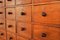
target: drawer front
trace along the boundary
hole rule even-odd
[[[11,20],[7,20],[6,24],[7,26],[7,31],[9,31],[15,33],[16,33],[16,24],[14,20],[13,21]]]
[[[0,8],[0,19],[5,19],[5,9],[4,8]]]
[[[38,6],[34,6],[33,11],[32,17],[33,19],[32,18],[33,22],[37,22],[46,23],[60,23],[60,13],[59,15],[60,11],[60,7],[59,6],[60,4],[49,4],[51,5],[46,5]]]
[[[60,0],[33,0],[33,3],[44,3],[49,2],[47,3],[51,2],[60,1]]]
[[[6,40],[6,30],[5,29],[1,29],[0,27],[0,40]]]
[[[3,7],[5,2],[3,1],[5,0],[0,0],[0,7]]]
[[[5,29],[5,20],[4,19],[0,19],[0,28]]]
[[[21,4],[31,4],[32,2],[32,0],[16,0],[16,5]]]
[[[56,28],[52,26],[53,27],[39,25],[33,25],[34,29],[33,33],[35,33],[33,35],[35,36],[33,36],[35,40],[59,40],[60,38],[60,30],[59,32],[60,29],[58,28]]]
[[[24,37],[17,36],[17,40],[29,40],[26,38],[22,38]]]
[[[7,40],[16,40],[16,34],[9,32],[7,32]]]
[[[18,35],[23,36],[21,37],[31,38],[31,24],[27,23],[18,22],[17,25],[17,31]],[[27,35],[26,36],[26,34],[27,34]]]
[[[6,18],[8,19],[15,20],[15,8],[6,8]]]
[[[6,0],[6,5],[7,7],[14,6],[15,6],[15,0]]]
[[[31,6],[17,6],[16,9],[16,17],[17,21],[27,22],[31,22]]]

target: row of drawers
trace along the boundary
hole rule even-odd
[[[1,34],[0,34],[1,35],[0,37],[5,37],[6,35],[4,36],[5,33],[6,33],[5,29],[7,30],[7,35],[8,35],[8,37],[11,36],[13,38],[13,40],[15,40],[14,36],[15,38],[16,32],[18,37],[17,38],[19,39],[19,36],[30,39],[33,38],[33,40],[60,40],[60,26],[57,26],[56,25],[54,26],[54,25],[50,25],[50,24],[44,24],[44,25],[41,23],[39,24],[37,23],[35,24],[34,22],[32,25],[31,23],[17,22],[16,24],[15,21],[9,20],[6,21],[6,25],[4,26],[3,25],[0,25],[0,32]],[[6,28],[3,30],[4,27]],[[54,37],[52,38],[52,37]],[[5,26],[6,26],[6,27]],[[2,27],[2,28],[1,27]],[[1,38],[2,39],[2,38]],[[9,38],[8,39],[9,39]]]
[[[24,5],[20,6],[16,6],[16,8],[9,8],[3,9],[5,8],[0,8],[0,18],[2,19],[6,19],[4,18],[11,20],[15,20],[16,18],[17,21],[28,22],[32,22],[30,21],[35,22],[48,23],[60,23],[60,6],[59,8],[60,4],[60,3],[58,4],[57,2],[56,4],[42,5],[33,6],[33,7],[29,5],[26,5],[22,6]],[[6,17],[5,18],[5,16],[6,16]]]
[[[13,33],[8,31],[6,33],[6,30],[2,29],[0,29],[0,40],[30,40],[27,38],[25,38]]]
[[[32,4],[32,2],[35,3],[41,3],[54,1],[60,1],[60,0],[0,0],[0,7],[5,6],[15,6],[16,3],[16,5],[21,4]]]

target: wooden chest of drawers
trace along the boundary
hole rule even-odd
[[[0,0],[0,40],[60,40],[60,0]]]

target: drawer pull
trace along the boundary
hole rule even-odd
[[[0,12],[1,15],[3,12]]]
[[[40,36],[45,37],[48,35],[46,33],[41,33],[43,34]]]
[[[5,33],[0,33],[1,36],[5,35],[3,34]]]
[[[8,12],[8,14],[14,14],[12,12]]]
[[[9,1],[13,1],[11,0],[6,0]]]
[[[21,15],[26,15],[26,13],[22,12],[21,11]]]
[[[5,23],[0,23],[0,25],[3,25]]]
[[[25,31],[27,29],[25,28],[21,28],[21,31]]]
[[[1,0],[0,3],[3,3]]]
[[[8,25],[9,28],[13,26],[12,25]]]
[[[44,16],[44,17],[48,15],[44,12],[42,12],[42,16]]]
[[[11,38],[10,36],[9,40],[13,40],[12,36]]]

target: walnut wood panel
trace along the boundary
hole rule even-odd
[[[17,34],[23,37],[27,38],[31,38],[31,24],[29,23],[18,22],[17,25]]]
[[[10,19],[8,20],[12,19],[10,20],[15,20],[15,8],[6,8],[6,19]]]
[[[27,22],[31,22],[31,6],[26,5],[24,6],[16,6],[16,17],[17,21]]]
[[[31,4],[32,2],[32,0],[16,0],[16,5],[21,4]]]
[[[59,6],[60,4],[57,3],[57,4],[43,5],[39,6],[34,6],[33,8],[33,12],[32,16],[33,20],[32,18],[33,22],[37,22],[46,23],[50,23],[55,24],[56,22],[56,24],[60,23],[60,7]]]
[[[16,34],[9,32],[7,32],[7,40],[16,40]]]
[[[7,7],[14,6],[15,6],[15,0],[6,0],[6,5]]]
[[[4,19],[0,19],[0,28],[5,29],[5,20]]]
[[[5,2],[3,1],[5,0],[0,0],[0,7],[3,7]]]
[[[0,19],[5,19],[5,9],[4,8],[0,8]]]
[[[6,25],[7,29],[7,31],[9,31],[13,33],[16,33],[16,24],[14,20],[13,21],[11,20],[7,20],[6,23],[7,27]]]
[[[6,40],[6,30],[5,29],[1,29],[0,27],[0,40]]]
[[[33,36],[35,40],[60,40],[60,28],[56,28],[52,26],[52,27],[45,26],[41,25],[33,25],[34,30],[33,33],[34,36]]]

